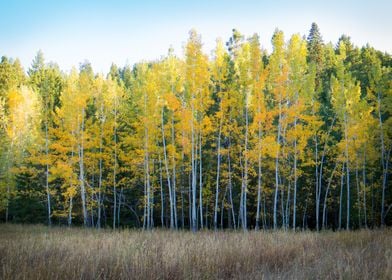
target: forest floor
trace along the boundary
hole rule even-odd
[[[119,231],[53,227],[22,225],[10,225],[0,224],[0,279],[392,279],[392,229],[331,232],[304,232],[264,231],[256,232],[202,231],[194,234],[187,231],[173,232],[166,230],[156,230],[149,232],[138,230],[123,230]]]

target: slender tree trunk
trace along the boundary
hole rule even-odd
[[[176,188],[176,164],[175,151],[173,150],[172,161],[172,176],[173,174],[172,185],[173,185],[172,189],[173,195],[172,193],[173,203],[174,220],[175,228],[178,229],[177,211],[177,207]],[[173,149],[174,149],[175,149],[175,139],[174,120],[174,111],[172,116],[171,123],[171,133]]]
[[[79,170],[80,170],[79,174],[79,178],[81,191],[82,206],[83,212],[83,222],[84,226],[88,226],[88,219],[86,205],[86,193],[85,188],[84,167],[84,132],[84,115],[85,113],[83,108],[82,110],[81,119],[82,117],[80,132],[79,154]]]
[[[222,197],[221,205],[220,209],[221,213],[220,213],[221,215],[221,217],[220,226],[222,230],[224,226],[224,203],[226,198],[227,192],[228,187],[226,186],[225,192],[223,196]]]
[[[373,183],[372,181],[371,188],[371,213],[372,225],[372,229],[375,225],[375,203],[374,188]]]
[[[200,214],[199,212],[200,220],[200,228],[203,229],[203,190],[202,171],[202,132],[200,129],[199,142],[199,158],[200,156],[199,163],[199,204]]]
[[[153,185],[150,189],[150,202],[151,200],[150,205],[150,227],[151,229],[154,228],[154,197],[155,199],[154,193],[155,195],[154,190],[154,189]],[[154,165],[154,159],[152,164]]]
[[[103,102],[101,101],[102,102],[101,107],[101,116],[100,135],[99,154],[99,179],[98,183],[99,187],[98,194],[98,202],[97,227],[101,229],[101,211],[102,205],[101,207],[102,199],[102,172],[103,174],[102,165],[102,159],[103,139],[104,124],[103,109]]]
[[[72,224],[72,216],[73,200],[73,196],[70,196],[69,199],[68,219],[67,222],[68,222],[68,226],[69,228]],[[69,159],[69,163],[71,166],[71,161],[74,156],[74,145],[71,145],[71,157]],[[70,187],[72,187],[71,175],[70,178]],[[72,129],[72,136],[74,136],[74,132]]]
[[[345,147],[346,167],[346,175],[347,195],[347,211],[346,226],[346,230],[349,230],[350,224],[350,173],[349,164],[348,145],[347,125],[347,116],[345,113],[345,122],[344,120],[345,128]]]
[[[146,143],[145,150],[146,148],[145,155],[145,161],[146,185],[147,197],[147,201],[146,218],[147,216],[146,227],[147,229],[151,229],[151,187],[150,180],[149,161],[149,153],[147,145],[148,140],[148,131],[146,128]]]
[[[285,223],[286,219],[285,214],[284,201],[284,197],[285,193],[284,192],[284,188],[282,187],[280,191],[281,193],[281,197],[280,195],[281,199],[280,201],[281,203],[280,202],[281,210],[281,214],[282,222],[281,227],[285,229]],[[280,181],[280,185],[283,186],[284,186],[281,180]]]
[[[381,226],[385,225],[385,219],[384,221],[385,215],[384,216],[385,207],[385,199],[386,179],[387,170],[386,167],[387,163],[385,160],[385,145],[384,140],[383,125],[381,111],[381,95],[379,91],[378,93],[378,100],[377,98],[378,104],[378,110],[379,124],[380,130],[381,150],[381,161],[383,173],[382,180],[382,188],[381,209]]]
[[[150,174],[149,167],[149,154],[148,150],[146,150],[145,155],[145,167],[146,189],[147,195],[146,200],[147,198],[146,205],[146,227],[147,229],[151,229],[151,223],[150,219],[151,215],[151,192],[150,177],[149,172]]]
[[[144,200],[143,215],[143,230],[145,230],[146,229],[147,219],[147,186],[146,172],[144,171],[144,197],[143,202]],[[144,156],[144,161],[143,166],[145,171],[146,168],[145,165],[145,154]]]
[[[361,211],[360,194],[359,177],[358,167],[358,163],[356,160],[356,166],[355,173],[356,181],[357,195],[358,213],[358,227],[360,228],[362,227],[361,218]],[[357,156],[359,156],[358,154]]]
[[[305,207],[303,216],[302,229],[303,230],[305,230],[307,227],[307,212],[308,200],[308,196],[310,195],[308,195],[305,202]]]
[[[192,105],[192,109],[191,130],[191,158],[192,178],[191,185],[192,197],[191,218],[191,228],[193,232],[196,232],[197,228],[196,207],[196,167],[197,169],[195,150],[196,152],[195,139],[195,132],[193,116],[194,116],[194,112],[193,103]],[[193,101],[194,97],[192,97]]]
[[[392,148],[391,148],[387,151],[386,155],[385,164],[385,170],[383,176],[383,183],[382,200],[383,205],[385,202],[385,195],[387,184],[388,171],[389,169],[390,156]],[[382,226],[385,226],[385,218],[390,210],[392,206],[391,207],[392,203],[385,212],[385,210],[383,207],[383,213]]]
[[[114,157],[113,176],[113,190],[114,196],[113,219],[113,229],[117,228],[116,227],[116,223],[117,203],[117,190],[116,179],[116,175],[117,169],[116,171],[117,165],[117,99],[115,96],[115,110],[114,115],[115,113],[114,120],[114,131],[113,135],[114,139]]]
[[[185,223],[184,202],[184,164],[184,148],[182,148],[181,153],[181,192],[180,190],[181,196],[181,217],[182,229],[186,228],[185,227]],[[183,129],[182,132],[182,137],[185,138],[185,133]],[[190,199],[189,202],[190,204]]]
[[[173,200],[172,195],[173,195],[171,183],[171,176],[169,171],[167,154],[166,147],[166,143],[164,129],[164,109],[162,106],[161,125],[162,139],[163,143],[164,157],[164,161],[166,173],[169,194],[170,212],[170,228],[174,230],[174,221]]]
[[[334,174],[338,163],[336,162],[333,170],[329,179],[326,191],[324,198],[323,208],[322,223],[322,228],[325,229],[326,229],[326,218],[327,200],[328,196],[330,187],[333,177]]]
[[[288,183],[288,187],[286,203],[285,212],[285,229],[287,230],[289,228],[290,220],[290,207],[291,207],[290,203],[291,193],[290,195],[291,189],[291,185],[289,181]]]
[[[341,184],[340,195],[339,212],[339,230],[341,230],[342,220],[342,210],[343,194],[344,178],[344,163],[342,164],[341,177]]]
[[[261,124],[259,120],[258,125],[258,181],[257,198],[257,202],[256,219],[255,230],[259,230],[260,228],[259,221],[260,223],[260,217],[261,197],[261,178],[262,174],[261,167],[261,135],[262,137]],[[260,113],[260,105],[258,108],[258,113]]]
[[[242,226],[244,230],[247,230],[247,202],[248,182],[248,140],[249,120],[249,112],[247,102],[248,104],[248,93],[246,97],[245,118],[246,123],[245,132],[245,137],[244,158],[244,168],[243,189],[243,207],[242,216],[243,214],[242,221]]]
[[[277,229],[277,205],[278,201],[279,181],[279,151],[280,139],[281,119],[281,102],[279,99],[279,115],[277,133],[277,140],[278,148],[276,153],[275,166],[275,189],[274,200],[273,217],[273,221],[274,229]]]
[[[160,185],[161,203],[161,226],[164,227],[164,201],[163,184],[162,171],[162,167],[161,158],[159,154],[159,177]]]
[[[258,162],[258,181],[257,198],[257,204],[256,217],[256,221],[255,230],[259,230],[260,228],[259,224],[260,220],[260,216],[261,198],[261,156],[259,151]]]
[[[9,208],[11,196],[11,174],[12,160],[11,160],[13,153],[13,140],[12,140],[10,145],[10,149],[8,155],[7,161],[8,165],[7,175],[7,190],[6,201],[6,205],[5,222],[8,223],[9,217]]]
[[[210,197],[208,197],[207,200],[205,208],[205,218],[204,220],[205,224],[205,228],[209,229],[207,228],[209,228],[208,219],[209,211],[208,213],[209,209],[210,201]]]
[[[45,184],[46,188],[47,200],[47,206],[48,220],[48,224],[50,227],[52,223],[51,220],[51,202],[49,184],[49,156],[48,137],[48,126],[47,107],[45,112],[46,116],[45,125],[45,144],[46,164],[46,169],[45,173],[46,177]]]
[[[9,210],[10,194],[10,184],[11,184],[10,180],[6,180],[8,181],[7,184],[7,194],[6,209],[5,218],[5,222],[8,223],[9,217]]]
[[[294,145],[294,187],[293,206],[293,223],[292,225],[294,231],[296,228],[296,208],[297,190],[297,141],[296,137],[298,136],[295,136]],[[295,133],[296,131],[297,119],[295,116],[294,127]],[[316,214],[317,220],[318,218],[318,214]],[[318,229],[318,221],[317,223],[317,231]]]
[[[244,222],[243,221],[244,217],[243,212],[244,214],[244,209],[243,205],[244,199],[243,200],[244,194],[244,183],[243,185],[244,179],[244,170],[242,162],[242,157],[241,152],[240,150],[239,157],[241,172],[241,185],[240,202],[238,218],[238,222],[237,226],[239,229],[241,225],[243,229],[244,228],[243,226]]]
[[[121,209],[123,198],[123,187],[121,187],[120,192],[120,194],[118,200],[118,205],[117,209],[118,207],[117,218],[117,226],[119,229],[120,225]]]
[[[117,188],[116,179],[117,155],[117,141],[116,130],[115,128],[114,137],[114,157],[113,176],[113,196],[114,194],[113,203],[114,201],[113,210],[113,229],[117,228],[116,227],[116,222],[117,204]]]
[[[73,202],[73,198],[74,197],[70,196],[69,201],[68,217],[68,226],[69,228],[72,224],[72,214]]]
[[[231,140],[229,135],[229,139],[228,158],[228,169],[229,183],[228,181],[229,187],[229,191],[230,205],[232,217],[233,224],[233,228],[236,229],[236,222],[234,206],[233,200],[232,189],[232,178],[231,163],[230,152],[231,144]]]
[[[145,225],[148,230],[151,229],[151,194],[150,173],[149,148],[149,136],[148,123],[144,123],[144,159],[145,181],[145,188],[146,202],[145,217],[146,223]],[[144,95],[144,113],[148,115],[147,98],[148,98],[146,92]]]
[[[363,160],[362,177],[363,181],[362,192],[363,190],[363,200],[364,214],[364,218],[365,228],[367,228],[367,210],[366,193],[366,152],[365,154],[366,148],[364,148],[363,157],[364,157]]]
[[[214,230],[217,230],[217,218],[218,206],[219,188],[220,170],[221,154],[220,156],[221,140],[222,120],[222,118],[220,119],[218,136],[217,151],[217,167],[216,184],[215,199],[214,218]]]
[[[266,229],[267,227],[267,222],[266,218],[267,220],[266,209],[266,195],[264,195],[263,198],[263,228]]]
[[[319,207],[320,199],[319,201],[320,196],[319,179],[319,173],[318,150],[318,140],[317,135],[314,136],[315,146],[315,166],[316,188],[316,193],[315,191],[316,199],[316,228],[318,232],[319,230]]]
[[[188,195],[188,213],[189,219],[188,217],[189,223],[188,221],[189,228],[192,232],[192,213],[192,179],[193,175],[191,171],[189,174]]]

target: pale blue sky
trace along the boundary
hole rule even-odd
[[[307,34],[313,21],[319,25],[324,41],[335,43],[342,33],[349,35],[354,43],[359,46],[369,43],[377,49],[391,53],[392,47],[392,1],[382,0],[366,1],[356,0],[303,1],[265,0],[253,1],[247,0],[229,1],[214,0],[184,1],[154,1],[150,0],[130,1],[55,0],[51,1],[35,0],[0,0],[0,56],[18,57],[24,66],[28,68],[37,50],[42,49],[47,60],[57,62],[63,70],[68,70],[86,59],[91,62],[95,71],[107,73],[112,61],[120,66],[144,60],[156,59],[166,54],[171,44],[178,55],[182,55],[182,48],[187,39],[189,30],[194,27],[202,36],[205,51],[209,54],[214,47],[216,38],[220,37],[225,41],[230,37],[232,28],[236,28],[247,36],[258,33],[264,48],[271,49],[270,39],[276,27],[284,31],[287,39],[293,33]]]

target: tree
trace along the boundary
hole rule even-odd
[[[275,230],[278,226],[277,221],[277,213],[279,185],[279,162],[282,131],[283,110],[282,105],[286,97],[286,92],[284,89],[285,82],[287,79],[287,64],[285,60],[284,36],[282,31],[276,30],[272,38],[273,52],[270,57],[269,66],[269,83],[268,87],[272,92],[274,111],[274,116],[276,120],[276,135],[275,168],[275,187],[273,213],[273,226]]]
[[[57,67],[45,65],[44,58],[42,51],[39,51],[34,59],[31,67],[28,71],[31,84],[39,94],[41,100],[43,112],[42,113],[42,125],[44,143],[43,146],[43,157],[35,157],[34,162],[42,165],[44,169],[45,179],[44,183],[46,192],[47,207],[48,225],[51,225],[52,212],[51,201],[51,196],[49,184],[50,171],[50,162],[49,153],[50,139],[49,130],[53,123],[53,114],[55,106],[57,106],[59,101],[59,96],[62,89],[62,78]]]
[[[197,154],[199,151],[199,160],[200,166],[199,173],[202,174],[201,163],[202,165],[202,149],[197,144],[201,145],[203,115],[208,105],[209,94],[208,90],[209,80],[208,66],[207,57],[202,53],[202,49],[201,37],[197,34],[195,30],[191,30],[189,34],[189,39],[186,47],[185,58],[186,56],[185,80],[186,90],[189,95],[189,106],[191,110],[191,118],[190,122],[191,132],[191,144],[192,188],[192,216],[192,231],[197,231],[196,210],[196,199],[197,177],[196,177],[198,165]],[[200,192],[202,195],[202,182],[200,181]],[[202,205],[202,201],[198,202]]]
[[[317,24],[313,22],[307,38],[307,57],[309,62],[312,62],[316,64],[317,68],[317,73],[320,73],[321,68],[322,70],[324,54],[323,53],[324,48],[323,47],[323,41],[319,28]]]
[[[26,86],[22,86],[21,88],[12,88],[7,92],[8,108],[8,116],[5,123],[5,130],[8,138],[7,145],[8,143],[6,161],[8,165],[7,170],[6,187],[7,185],[6,196],[6,207],[5,221],[7,222],[9,218],[9,208],[14,181],[12,176],[16,171],[12,169],[23,161],[27,154],[28,147],[34,144],[39,135],[40,107],[39,100],[35,92]]]
[[[350,226],[350,162],[349,147],[352,141],[352,137],[350,134],[350,127],[353,125],[354,121],[353,115],[355,110],[358,105],[360,98],[360,86],[352,78],[350,74],[346,72],[343,62],[345,58],[345,44],[341,43],[339,47],[339,51],[340,53],[337,62],[337,72],[336,77],[332,75],[331,82],[332,102],[341,126],[343,136],[342,140],[339,144],[339,148],[344,155],[345,159],[347,196],[347,208],[346,229],[348,230]]]

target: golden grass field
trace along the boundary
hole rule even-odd
[[[252,232],[218,232],[208,231],[193,233],[187,231],[173,232],[159,229],[149,232],[138,230],[124,230],[118,231],[75,228],[67,228],[24,225],[10,225],[0,224],[0,279],[392,279],[392,229],[331,232],[275,232],[269,231]]]

